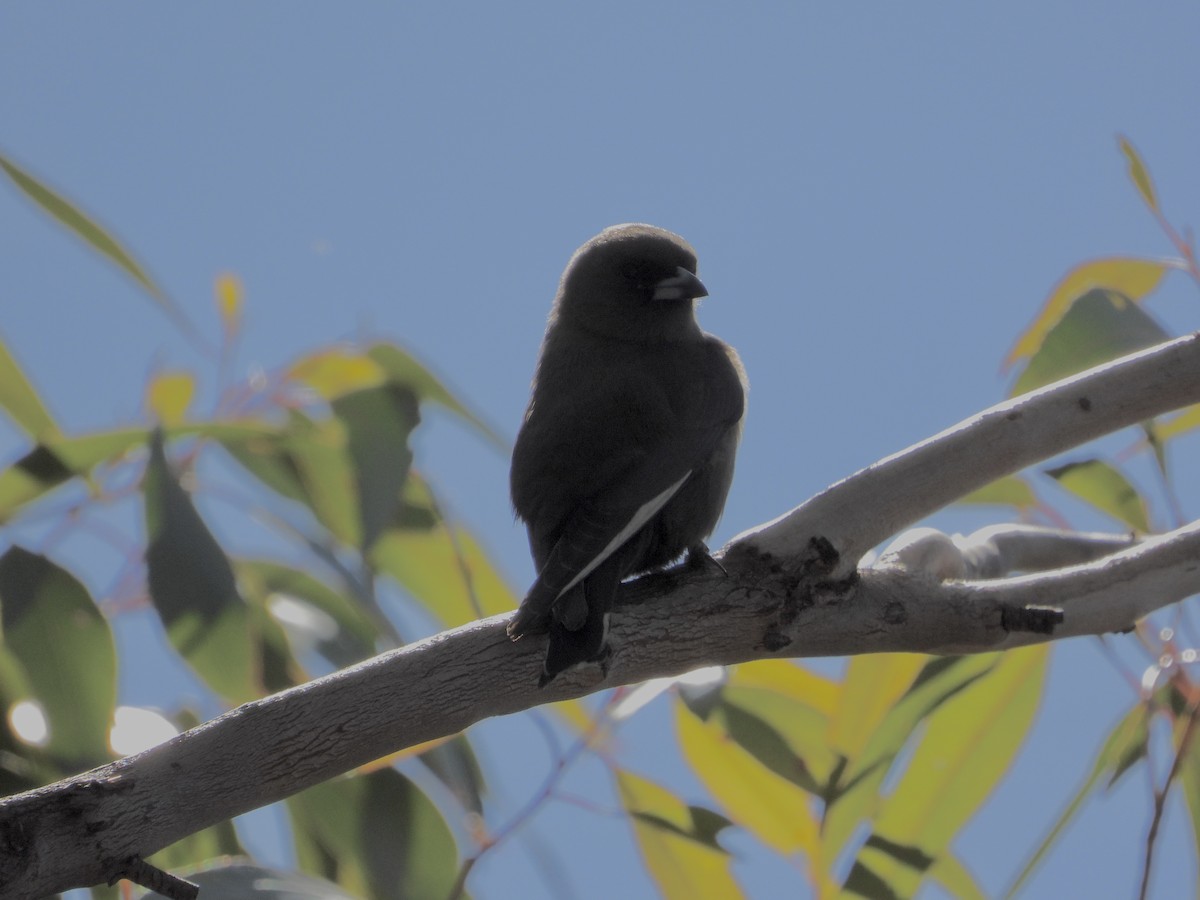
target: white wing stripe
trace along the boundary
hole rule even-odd
[[[691,474],[690,470],[677,481],[640,507],[631,519],[600,553],[578,572],[575,576],[559,593],[555,599],[560,597],[584,579],[647,523],[677,492]]]

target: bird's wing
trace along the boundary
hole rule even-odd
[[[515,637],[541,626],[557,599],[578,584],[623,546],[663,508],[710,455],[717,439],[728,425],[717,428],[683,428],[664,438],[646,452],[607,486],[573,510],[548,555],[536,579],[509,628],[509,634]]]

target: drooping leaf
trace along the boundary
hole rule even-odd
[[[1031,486],[1022,476],[1013,475],[1001,478],[961,498],[957,502],[962,504],[983,505],[1006,505],[1024,511],[1036,508],[1038,500]]]
[[[256,655],[250,667],[258,676],[254,689],[261,694],[270,694],[279,692],[309,680],[310,676],[304,666],[294,655],[287,631],[265,605],[251,602],[246,605],[249,625],[248,629]]]
[[[1010,367],[1021,359],[1033,356],[1041,347],[1048,334],[1078,299],[1094,291],[1109,291],[1123,296],[1131,301],[1139,301],[1154,290],[1168,270],[1182,267],[1181,261],[1173,259],[1149,259],[1122,257],[1112,257],[1093,260],[1081,264],[1070,271],[1056,284],[1032,323],[1020,336],[1004,361],[1004,368]]]
[[[42,555],[13,546],[0,559],[0,623],[4,644],[19,662],[36,699],[45,710],[50,730],[49,750],[61,759],[85,768],[109,759],[108,733],[112,724],[116,698],[116,654],[110,628],[85,587],[69,573]]]
[[[1055,479],[1061,486],[1086,502],[1138,531],[1145,533],[1150,530],[1146,502],[1136,489],[1121,472],[1107,462],[1097,459],[1088,459],[1045,470],[1046,474]]]
[[[362,550],[369,549],[386,529],[394,523],[402,503],[401,493],[413,459],[408,438],[419,422],[417,398],[411,391],[389,384],[342,394],[331,402],[334,413],[344,423],[347,434],[347,449],[352,462],[357,489]]]
[[[839,853],[862,823],[871,821],[877,813],[882,799],[882,788],[893,764],[918,731],[920,723],[951,698],[967,690],[994,667],[998,657],[985,655],[926,659],[924,666],[903,697],[894,704],[877,726],[863,750],[841,770],[835,784],[829,786],[823,829],[826,851],[832,857]]]
[[[316,421],[293,409],[289,414],[286,424],[273,432],[221,437],[221,443],[234,459],[269,488],[308,508],[319,522],[337,539],[348,546],[359,546],[361,529],[354,470],[347,448],[346,427],[337,418]]]
[[[439,811],[413,783],[393,769],[382,769],[363,775],[326,782],[292,797],[288,802],[299,861],[305,871],[330,879],[355,896],[369,896],[386,900],[415,900],[419,898],[447,896],[456,879],[458,856],[454,837]]]
[[[929,660],[924,655],[895,653],[853,656],[849,661],[837,709],[831,718],[827,738],[832,748],[849,761],[856,760],[865,749],[875,731],[894,706],[908,691],[914,680]]]
[[[182,312],[122,246],[108,232],[70,202],[0,154],[0,166],[22,192],[55,220],[121,269],[138,283],[162,309],[178,323],[190,329]]]
[[[808,791],[818,794],[840,761],[824,739],[840,693],[840,685],[789,660],[760,660],[732,668],[712,713],[735,741],[770,769]]]
[[[420,754],[419,759],[453,794],[466,811],[479,815],[483,813],[482,798],[486,790],[484,776],[473,748],[466,735],[460,734],[435,744]]]
[[[440,522],[430,529],[387,529],[371,550],[370,559],[378,571],[391,577],[446,627],[455,627],[478,618],[515,609],[518,599],[472,534],[461,527]]]
[[[1010,396],[1016,396],[1098,365],[1167,340],[1171,337],[1150,315],[1134,303],[1130,294],[1105,288],[1096,288],[1073,298],[1064,314],[1044,335],[1010,392]]]
[[[3,342],[0,342],[0,408],[8,413],[14,423],[36,441],[51,439],[59,435],[59,429],[37,392]]]
[[[437,403],[461,418],[477,430],[502,452],[508,453],[509,443],[504,439],[478,415],[472,412],[459,400],[421,363],[407,351],[393,344],[378,343],[368,348],[367,355],[382,368],[390,382],[410,389],[422,400]]]
[[[1004,652],[986,677],[947,700],[928,718],[925,732],[897,787],[882,804],[872,837],[876,847],[887,845],[886,859],[872,859],[869,868],[901,897],[913,896],[927,870],[894,848],[907,848],[922,858],[937,859],[1006,773],[1031,727],[1041,694],[1049,648],[1042,646]]]
[[[730,823],[708,810],[689,806],[661,786],[626,771],[618,771],[616,778],[618,793],[633,825],[634,834],[646,865],[662,896],[668,900],[691,900],[702,897],[738,898],[741,892],[731,873],[729,856],[716,841],[716,834]]]
[[[743,748],[715,720],[702,721],[682,703],[676,703],[677,732],[683,755],[695,773],[730,816],[766,844],[782,854],[804,853],[815,871],[821,871],[820,835],[812,813],[810,796],[794,784],[765,766]]]
[[[172,645],[215,692],[234,702],[243,702],[261,694],[261,687],[256,678],[256,643],[247,606],[239,594],[230,562],[166,462],[161,432],[154,432],[143,485],[147,540],[146,560],[149,592],[154,606],[161,617]]]
[[[1155,191],[1148,172],[1135,148],[1125,136],[1121,135],[1118,138],[1121,151],[1127,159],[1129,175],[1144,201],[1152,211],[1158,211],[1158,203]]]

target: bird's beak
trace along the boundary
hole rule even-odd
[[[653,300],[675,300],[699,298],[707,296],[708,292],[704,285],[696,275],[683,267],[677,267],[675,275],[659,281],[655,284],[652,296]]]

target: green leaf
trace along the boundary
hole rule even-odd
[[[483,773],[471,744],[465,734],[459,734],[426,750],[418,758],[454,795],[465,810],[478,815],[483,815],[482,797],[486,790]]]
[[[1184,757],[1180,764],[1178,789],[1182,793],[1192,830],[1196,855],[1200,858],[1200,726],[1193,724],[1187,746],[1182,749]],[[1184,716],[1179,720],[1177,733],[1176,748],[1180,753],[1179,742],[1187,732],[1188,721],[1191,716]]]
[[[1031,647],[1004,652],[988,675],[943,703],[928,719],[924,734],[896,789],[883,803],[872,834],[877,843],[909,848],[932,860],[942,855],[962,827],[980,807],[1009,768],[1031,726],[1040,700],[1048,653],[1047,647]],[[872,859],[870,869],[902,897],[912,896],[923,879],[926,869],[891,851],[886,861]]]
[[[331,402],[332,410],[345,426],[347,434],[347,449],[354,468],[361,527],[361,547],[365,550],[370,548],[384,531],[394,522],[401,505],[401,493],[413,459],[408,439],[419,421],[418,401],[412,391],[391,385],[345,393]]]
[[[0,524],[9,519],[25,506],[74,478],[87,476],[100,464],[113,461],[147,443],[150,434],[145,428],[126,428],[71,437],[58,436],[39,444],[14,464],[0,472]],[[255,422],[217,422],[182,426],[166,430],[171,437],[198,436],[233,442],[244,441],[268,433],[266,425]]]
[[[721,688],[712,716],[725,727],[731,737],[769,769],[814,794],[821,794],[841,761],[826,740],[830,720],[840,696],[840,685],[788,660],[761,660],[733,668],[728,683]]]
[[[33,693],[45,710],[50,730],[49,751],[79,768],[92,766],[109,759],[108,738],[116,702],[116,655],[111,630],[86,589],[75,577],[48,559],[15,546],[0,557],[0,620],[5,644],[22,665]]]
[[[1168,340],[1171,336],[1128,295],[1115,290],[1096,288],[1075,298],[1066,313],[1049,331],[1010,391],[1010,396],[1016,396],[1106,362]]]
[[[221,443],[233,458],[264,484],[282,495],[307,507],[321,524],[338,540],[349,546],[358,546],[362,537],[354,468],[347,447],[347,429],[338,419],[316,421],[295,410],[289,412],[287,425],[271,433],[232,435],[221,439]]]
[[[371,563],[378,571],[391,577],[446,627],[454,627],[479,618],[514,609],[518,599],[473,535],[465,529],[439,521],[433,528],[391,528],[384,532],[371,550]]]
[[[928,661],[928,657],[918,654],[891,653],[854,656],[849,660],[837,709],[831,719],[827,738],[831,747],[849,761],[858,759],[877,729],[897,703],[907,692]]]
[[[20,190],[59,223],[115,264],[136,281],[164,311],[183,327],[191,330],[182,312],[153,281],[116,239],[75,206],[4,156],[0,155],[0,166]]]
[[[1096,290],[1107,290],[1134,301],[1139,301],[1154,290],[1168,269],[1186,269],[1186,264],[1180,259],[1147,259],[1115,257],[1092,260],[1079,265],[1067,273],[1053,289],[1033,322],[1020,336],[1003,363],[1005,368],[1037,353],[1050,332],[1078,299]]]
[[[228,820],[188,836],[149,857],[148,862],[167,871],[177,872],[179,870],[222,857],[238,856],[245,853],[237,835],[233,822]]]
[[[785,697],[751,689],[724,688],[718,703],[709,716],[711,720],[720,724],[734,741],[770,770],[810,793],[820,795],[838,760],[822,739],[828,725],[828,720],[810,708]]]
[[[931,880],[942,887],[947,896],[962,900],[987,900],[987,895],[971,873],[961,861],[951,853],[943,853],[934,863],[928,871],[928,875]]]
[[[353,895],[342,891],[328,881],[299,873],[270,868],[242,861],[204,867],[200,872],[183,873],[188,880],[199,886],[201,898],[223,898],[227,900],[314,900],[359,900]],[[145,898],[163,898],[159,893],[148,893]]]
[[[1086,502],[1138,531],[1145,533],[1150,530],[1145,500],[1123,474],[1110,464],[1099,459],[1090,459],[1045,470],[1046,474],[1053,478],[1064,488]]]
[[[438,810],[413,783],[393,769],[383,768],[362,776],[332,780],[297,795],[288,801],[298,857],[304,870],[331,879],[353,895],[385,900],[447,896],[457,877],[458,855],[453,835]]]
[[[368,348],[367,355],[383,369],[389,381],[397,385],[410,389],[423,401],[429,401],[439,404],[471,425],[501,451],[507,454],[510,449],[509,442],[504,439],[478,415],[472,412],[460,401],[421,363],[407,351],[394,344],[378,343]]]
[[[1200,428],[1200,405],[1194,405],[1186,408],[1172,417],[1161,422],[1157,427],[1158,438],[1164,442],[1181,434]]]
[[[883,784],[894,762],[916,733],[921,722],[956,695],[967,691],[996,666],[997,656],[982,654],[962,657],[926,658],[924,666],[903,697],[891,707],[859,754],[845,766],[827,792],[827,807],[822,828],[827,853],[833,858],[840,853],[860,824],[873,818],[879,809]]]
[[[283,627],[297,652],[301,652],[311,646],[336,668],[343,668],[376,654],[382,631],[370,614],[348,596],[305,572],[273,562],[258,560],[243,560],[236,563],[237,580],[246,597],[266,609]]]
[[[768,846],[785,855],[801,852],[807,856],[814,871],[821,871],[820,838],[816,821],[812,814],[812,798],[790,780],[777,774],[740,746],[715,719],[701,720],[682,703],[677,703],[677,730],[683,755],[696,775],[731,818],[751,832]]]
[[[143,487],[148,546],[146,554],[149,593],[174,647],[215,692],[233,702],[244,702],[262,693],[255,669],[255,657],[258,649],[248,608],[239,595],[230,563],[167,464],[161,432],[154,432]]]
[[[732,875],[729,855],[715,842],[716,834],[729,824],[728,820],[709,811],[687,805],[672,793],[656,784],[626,771],[616,770],[617,791],[633,825],[634,835],[649,872],[666,900],[691,900],[698,897],[736,898],[743,895]]]
[[[59,429],[37,392],[5,345],[0,341],[0,408],[7,412],[15,424],[36,440],[50,439],[59,436]]]
[[[1126,137],[1122,135],[1118,137],[1121,152],[1127,157],[1129,176],[1137,188],[1144,201],[1152,211],[1158,212],[1158,203],[1153,185],[1147,170],[1136,150]]]
[[[1019,510],[1029,510],[1037,507],[1038,499],[1029,483],[1018,474],[1001,478],[961,498],[957,502],[961,504],[984,505],[1002,505],[1011,506]]]

